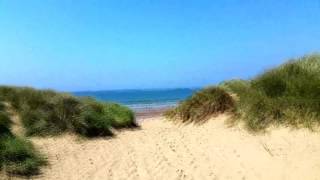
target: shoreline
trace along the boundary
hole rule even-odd
[[[136,120],[138,123],[146,119],[155,118],[155,117],[159,117],[163,116],[164,113],[168,110],[174,107],[162,107],[160,108],[145,108],[137,110],[134,110],[136,118]]]

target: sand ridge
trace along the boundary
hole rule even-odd
[[[49,158],[50,165],[43,170],[43,174],[34,179],[53,180],[59,179],[74,180],[99,180],[103,179],[112,180],[137,180],[184,179],[188,180],[239,179],[320,179],[320,134],[311,132],[305,129],[292,131],[286,128],[275,129],[270,133],[262,135],[253,135],[238,126],[229,128],[225,125],[226,115],[222,115],[200,126],[191,125],[176,125],[161,118],[153,118],[142,121],[140,130],[123,130],[113,138],[102,138],[90,140],[80,139],[74,135],[64,135],[59,137],[43,138],[33,138],[32,140]]]

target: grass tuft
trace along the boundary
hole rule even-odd
[[[46,160],[34,147],[31,143],[25,139],[16,137],[14,135],[10,130],[12,123],[7,113],[3,111],[0,111],[0,169],[4,169],[8,173],[14,175],[22,175],[27,176],[34,175],[39,173],[40,167],[46,164]]]
[[[249,81],[231,81],[224,83],[221,87],[228,89],[230,93],[236,94],[239,98],[237,102],[237,111],[241,118],[247,126],[249,130],[258,131],[263,130],[272,125],[282,125],[294,127],[304,127],[311,128],[320,124],[320,55],[312,55],[292,60],[276,68],[267,71]]]
[[[110,103],[106,103],[105,106],[105,111],[111,118],[111,123],[112,127],[117,128],[128,128],[137,127],[137,125],[135,122],[135,116],[133,112],[128,108],[124,106],[120,106],[119,104]]]
[[[11,135],[10,128],[10,127],[12,123],[12,122],[9,117],[7,113],[3,111],[0,111],[0,137],[7,136],[7,135]]]
[[[60,134],[68,131],[77,133],[81,135],[90,136],[104,136],[112,134],[110,128],[134,127],[135,123],[134,113],[129,109],[120,105],[100,102],[93,99],[81,99],[68,94],[55,92],[51,90],[38,90],[31,88],[22,88],[2,86],[0,89],[0,100],[9,102],[11,105],[19,114],[27,136],[43,136]]]
[[[74,127],[76,132],[80,134],[88,137],[101,136],[105,136],[112,135],[111,128],[111,117],[106,113],[105,112],[105,105],[96,101],[92,99],[84,99],[83,102],[81,109],[82,109],[80,115],[73,121],[73,125]]]
[[[40,167],[46,164],[46,160],[34,147],[30,142],[24,139],[11,136],[1,137],[0,142],[0,157],[2,166],[6,171],[7,173],[15,175],[21,175],[26,176],[35,175],[39,173]]]
[[[316,126],[320,126],[320,55],[315,54],[292,60],[276,68],[271,69],[259,75],[251,80],[233,80],[220,83],[217,88],[205,89],[195,94],[190,98],[180,104],[177,108],[167,112],[167,117],[174,119],[182,119],[183,122],[191,121],[196,122],[206,118],[215,113],[231,109],[235,113],[235,117],[243,121],[250,131],[263,131],[271,125],[281,125],[295,127],[306,127],[312,129]],[[232,95],[234,102],[232,99],[228,94]]]
[[[42,98],[46,99],[41,104],[37,105],[34,104],[30,106],[28,102],[21,108],[20,115],[21,113],[22,122],[26,130],[27,135],[32,136],[36,136],[55,135],[73,129],[73,123],[75,119],[80,113],[80,108],[81,102],[76,98],[70,95],[63,94],[59,95],[57,94],[48,97],[46,93]]]
[[[217,87],[209,87],[197,92],[193,95],[184,101],[180,103],[178,107],[174,109],[167,111],[165,114],[168,118],[173,119],[181,120],[183,122],[193,122],[197,123],[202,122],[214,115],[228,111],[233,111],[234,107],[234,100],[226,91],[221,88]]]

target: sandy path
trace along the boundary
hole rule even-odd
[[[201,126],[180,126],[164,121],[160,118],[144,121],[140,130],[120,132],[115,138],[107,139],[84,140],[71,135],[46,139],[33,139],[36,145],[49,156],[50,166],[44,169],[42,175],[37,179],[45,179],[54,180],[58,179],[75,180],[86,179],[95,180],[108,179],[112,180],[121,179],[125,180],[138,179],[154,180],[161,179],[186,179],[190,180],[195,179],[203,180],[208,179],[302,179],[320,179],[320,134],[310,132],[306,130],[291,131],[287,129],[274,130],[269,134],[254,136],[238,127],[227,128],[224,122],[227,116],[221,116]]]

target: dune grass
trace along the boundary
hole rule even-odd
[[[24,103],[19,112],[20,112],[22,122],[26,130],[26,135],[31,136],[37,136],[54,135],[62,133],[68,131],[74,131],[74,124],[81,112],[80,106],[81,102],[76,98],[66,94],[53,94],[51,97],[44,93],[43,101],[37,105],[27,101]]]
[[[77,133],[86,136],[103,136],[112,135],[111,128],[128,127],[132,127],[131,125],[135,124],[135,120],[134,113],[129,109],[120,105],[108,103],[99,102],[93,99],[87,98],[78,98],[66,93],[59,93],[49,90],[38,90],[30,88],[5,87],[0,87],[0,100],[5,101],[10,103],[14,109],[18,112],[21,117],[22,123],[26,131],[26,136],[43,136],[60,134],[68,131]]]
[[[112,135],[111,128],[111,117],[104,111],[105,105],[102,103],[100,103],[90,98],[86,98],[88,99],[83,100],[83,104],[81,104],[79,117],[78,115],[73,122],[73,126],[74,126],[76,132],[80,134],[88,137],[101,136],[105,136]]]
[[[39,173],[40,167],[46,164],[46,160],[43,155],[36,151],[32,143],[23,138],[17,137],[13,134],[10,130],[12,123],[9,116],[5,111],[4,104],[3,107],[0,111],[0,169],[4,169],[7,173],[15,175],[22,175],[26,176],[33,175]]]
[[[0,111],[5,111],[5,104],[4,103],[0,101]]]
[[[10,135],[11,133],[10,129],[12,122],[9,117],[7,113],[5,112],[6,111],[0,110],[0,137],[7,135]]]
[[[306,127],[311,129],[320,124],[320,55],[311,55],[292,60],[278,67],[265,72],[251,80],[241,84],[237,82],[228,82],[223,85],[240,97],[237,103],[238,113],[249,129],[255,131],[263,130],[271,125],[282,125],[294,127]]]
[[[25,130],[26,136],[40,136],[57,135],[66,132],[72,132],[86,137],[111,136],[112,134],[111,128],[124,128],[136,126],[134,113],[129,109],[117,104],[99,102],[91,98],[78,98],[66,93],[59,93],[49,90],[38,90],[31,88],[25,88],[2,86],[0,88],[0,167],[10,174],[27,176],[39,173],[40,167],[46,164],[46,159],[35,148],[32,143],[24,138],[15,136],[10,130],[12,123],[9,115],[6,111],[6,105],[2,102],[5,102],[20,116],[22,124]]]
[[[225,112],[230,111],[230,112],[234,110],[234,100],[226,91],[221,88],[217,87],[209,87],[195,93],[195,94],[179,104],[179,106],[174,109],[167,111],[165,114],[168,118],[177,120],[177,121],[198,123],[202,122],[206,120],[214,115]]]
[[[95,136],[99,136],[112,135],[110,128],[128,128],[137,127],[135,120],[135,116],[133,112],[129,108],[122,106],[118,104],[110,103],[100,103],[90,98],[83,98],[82,103],[81,112],[74,122],[75,129],[79,134],[84,135],[90,137]]]
[[[34,147],[31,142],[25,139],[12,136],[5,136],[0,138],[0,150],[1,166],[7,173],[15,175],[19,175],[28,176],[38,174],[41,166],[45,165],[47,162],[43,155],[40,154]]]
[[[136,127],[138,126],[136,123],[133,119],[135,119],[135,116],[133,112],[128,108],[124,106],[120,106],[119,104],[111,103],[106,103],[104,109],[107,114],[111,117],[111,123],[112,127],[117,128],[125,128]]]
[[[218,95],[212,92],[211,96],[200,93],[196,93],[190,98],[183,102],[175,109],[167,112],[167,116],[172,119],[178,117],[184,121],[199,121],[205,117],[210,117],[211,113],[216,111],[208,111],[208,109],[215,109],[211,107],[228,107],[225,109],[233,109],[236,118],[245,123],[249,130],[254,131],[263,131],[271,125],[279,125],[295,127],[306,127],[312,129],[320,124],[320,55],[314,54],[291,60],[281,66],[268,70],[254,78],[250,80],[234,80],[222,82],[218,86],[220,89],[218,94],[223,95],[224,98],[213,98]],[[227,98],[226,92],[234,98],[234,103]],[[202,92],[210,92],[204,89]]]

